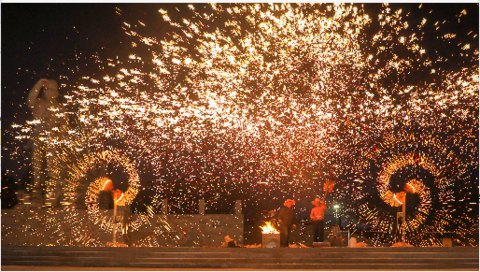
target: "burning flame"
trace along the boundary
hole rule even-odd
[[[260,226],[260,227],[262,230],[262,234],[279,234],[279,231],[274,228],[271,222],[265,222],[265,224],[264,226]]]

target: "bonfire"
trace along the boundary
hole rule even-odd
[[[265,225],[259,227],[262,229],[262,234],[279,234],[280,232],[276,229],[274,228],[272,223],[270,222],[265,222]]]

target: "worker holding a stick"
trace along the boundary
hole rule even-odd
[[[314,242],[324,242],[324,213],[327,207],[324,203],[325,197],[327,193],[332,191],[334,186],[334,181],[326,181],[324,187],[325,194],[323,200],[317,198],[311,203],[317,207],[312,209],[310,217],[313,221],[313,236]]]

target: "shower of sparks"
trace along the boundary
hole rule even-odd
[[[373,239],[374,245],[393,244],[398,237],[395,226],[397,208],[392,207],[392,176],[404,171],[412,174],[404,179],[415,189],[416,207],[407,208],[407,243],[424,246],[440,243],[435,233],[443,233],[452,229],[463,237],[478,228],[478,217],[472,217],[471,209],[478,209],[478,202],[471,206],[463,201],[469,197],[476,182],[472,174],[478,170],[478,38],[478,28],[473,30],[452,51],[442,55],[427,46],[422,34],[435,25],[436,43],[455,43],[458,34],[441,32],[444,23],[431,22],[426,18],[409,18],[410,11],[383,6],[378,15],[368,15],[362,5],[332,4],[256,4],[226,5],[213,4],[204,11],[197,11],[194,5],[189,6],[192,15],[175,22],[165,9],[158,13],[173,29],[164,40],[145,34],[151,26],[142,22],[124,23],[123,28],[132,40],[132,51],[125,62],[92,56],[101,71],[115,71],[110,74],[82,77],[82,83],[61,86],[71,91],[61,109],[53,109],[59,117],[69,120],[42,139],[63,153],[58,164],[68,168],[65,187],[71,200],[79,198],[80,183],[90,183],[86,203],[98,203],[98,176],[88,180],[89,170],[96,164],[115,164],[129,176],[129,188],[125,196],[125,203],[139,202],[137,194],[141,189],[140,175],[149,170],[161,181],[151,188],[153,196],[147,201],[147,213],[140,213],[128,229],[133,232],[143,226],[154,230],[137,244],[155,246],[168,222],[152,222],[151,215],[157,211],[161,200],[170,196],[170,204],[182,211],[182,204],[194,200],[193,195],[206,198],[210,206],[221,205],[226,198],[240,197],[253,206],[267,202],[276,194],[297,198],[312,198],[321,193],[323,181],[337,179],[332,202],[343,202],[341,214],[354,213],[355,217],[347,217],[353,230],[362,223],[379,232]],[[111,231],[112,219],[100,214],[97,204],[88,205],[92,220],[102,228]],[[19,140],[29,137],[34,122],[14,126]],[[80,244],[97,245],[95,238],[88,233],[75,230]],[[461,67],[447,68],[452,55],[461,58]],[[182,198],[175,198],[168,193],[180,186]],[[469,16],[468,11],[459,11],[457,16]],[[75,220],[76,209],[69,207]]]

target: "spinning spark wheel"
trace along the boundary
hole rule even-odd
[[[130,187],[124,192],[114,190],[112,181],[106,177],[99,177],[89,185],[86,194],[86,202],[90,220],[101,228],[106,230],[116,232],[115,219],[112,220],[110,217],[101,213],[99,207],[98,196],[101,191],[112,191],[113,193],[115,209],[117,205],[123,206],[131,204],[138,193],[140,185],[138,172],[136,170],[133,163],[126,157],[114,150],[108,150],[85,155],[83,160],[81,160],[73,170],[71,177],[68,181],[70,194],[74,194],[75,190],[79,185],[80,179],[85,176],[88,170],[103,162],[111,163],[112,162],[119,163],[128,174],[129,178],[128,182]]]
[[[357,164],[352,172],[357,173],[353,179],[358,184],[352,193],[355,197],[357,213],[361,223],[369,225],[374,234],[372,243],[380,245],[386,243],[393,243],[396,238],[392,233],[398,220],[396,207],[403,206],[403,217],[405,221],[402,228],[402,240],[406,239],[407,243],[418,246],[440,245],[441,241],[438,236],[450,230],[464,238],[471,231],[468,227],[476,219],[460,213],[461,206],[455,205],[457,201],[466,197],[472,185],[468,170],[470,166],[469,161],[463,162],[457,158],[464,156],[463,150],[450,145],[446,145],[447,140],[441,134],[417,134],[404,131],[395,134],[387,133],[382,137],[381,142],[375,143],[366,150],[362,155],[365,159]],[[462,141],[455,140],[454,144]],[[405,201],[409,203],[404,206]]]

